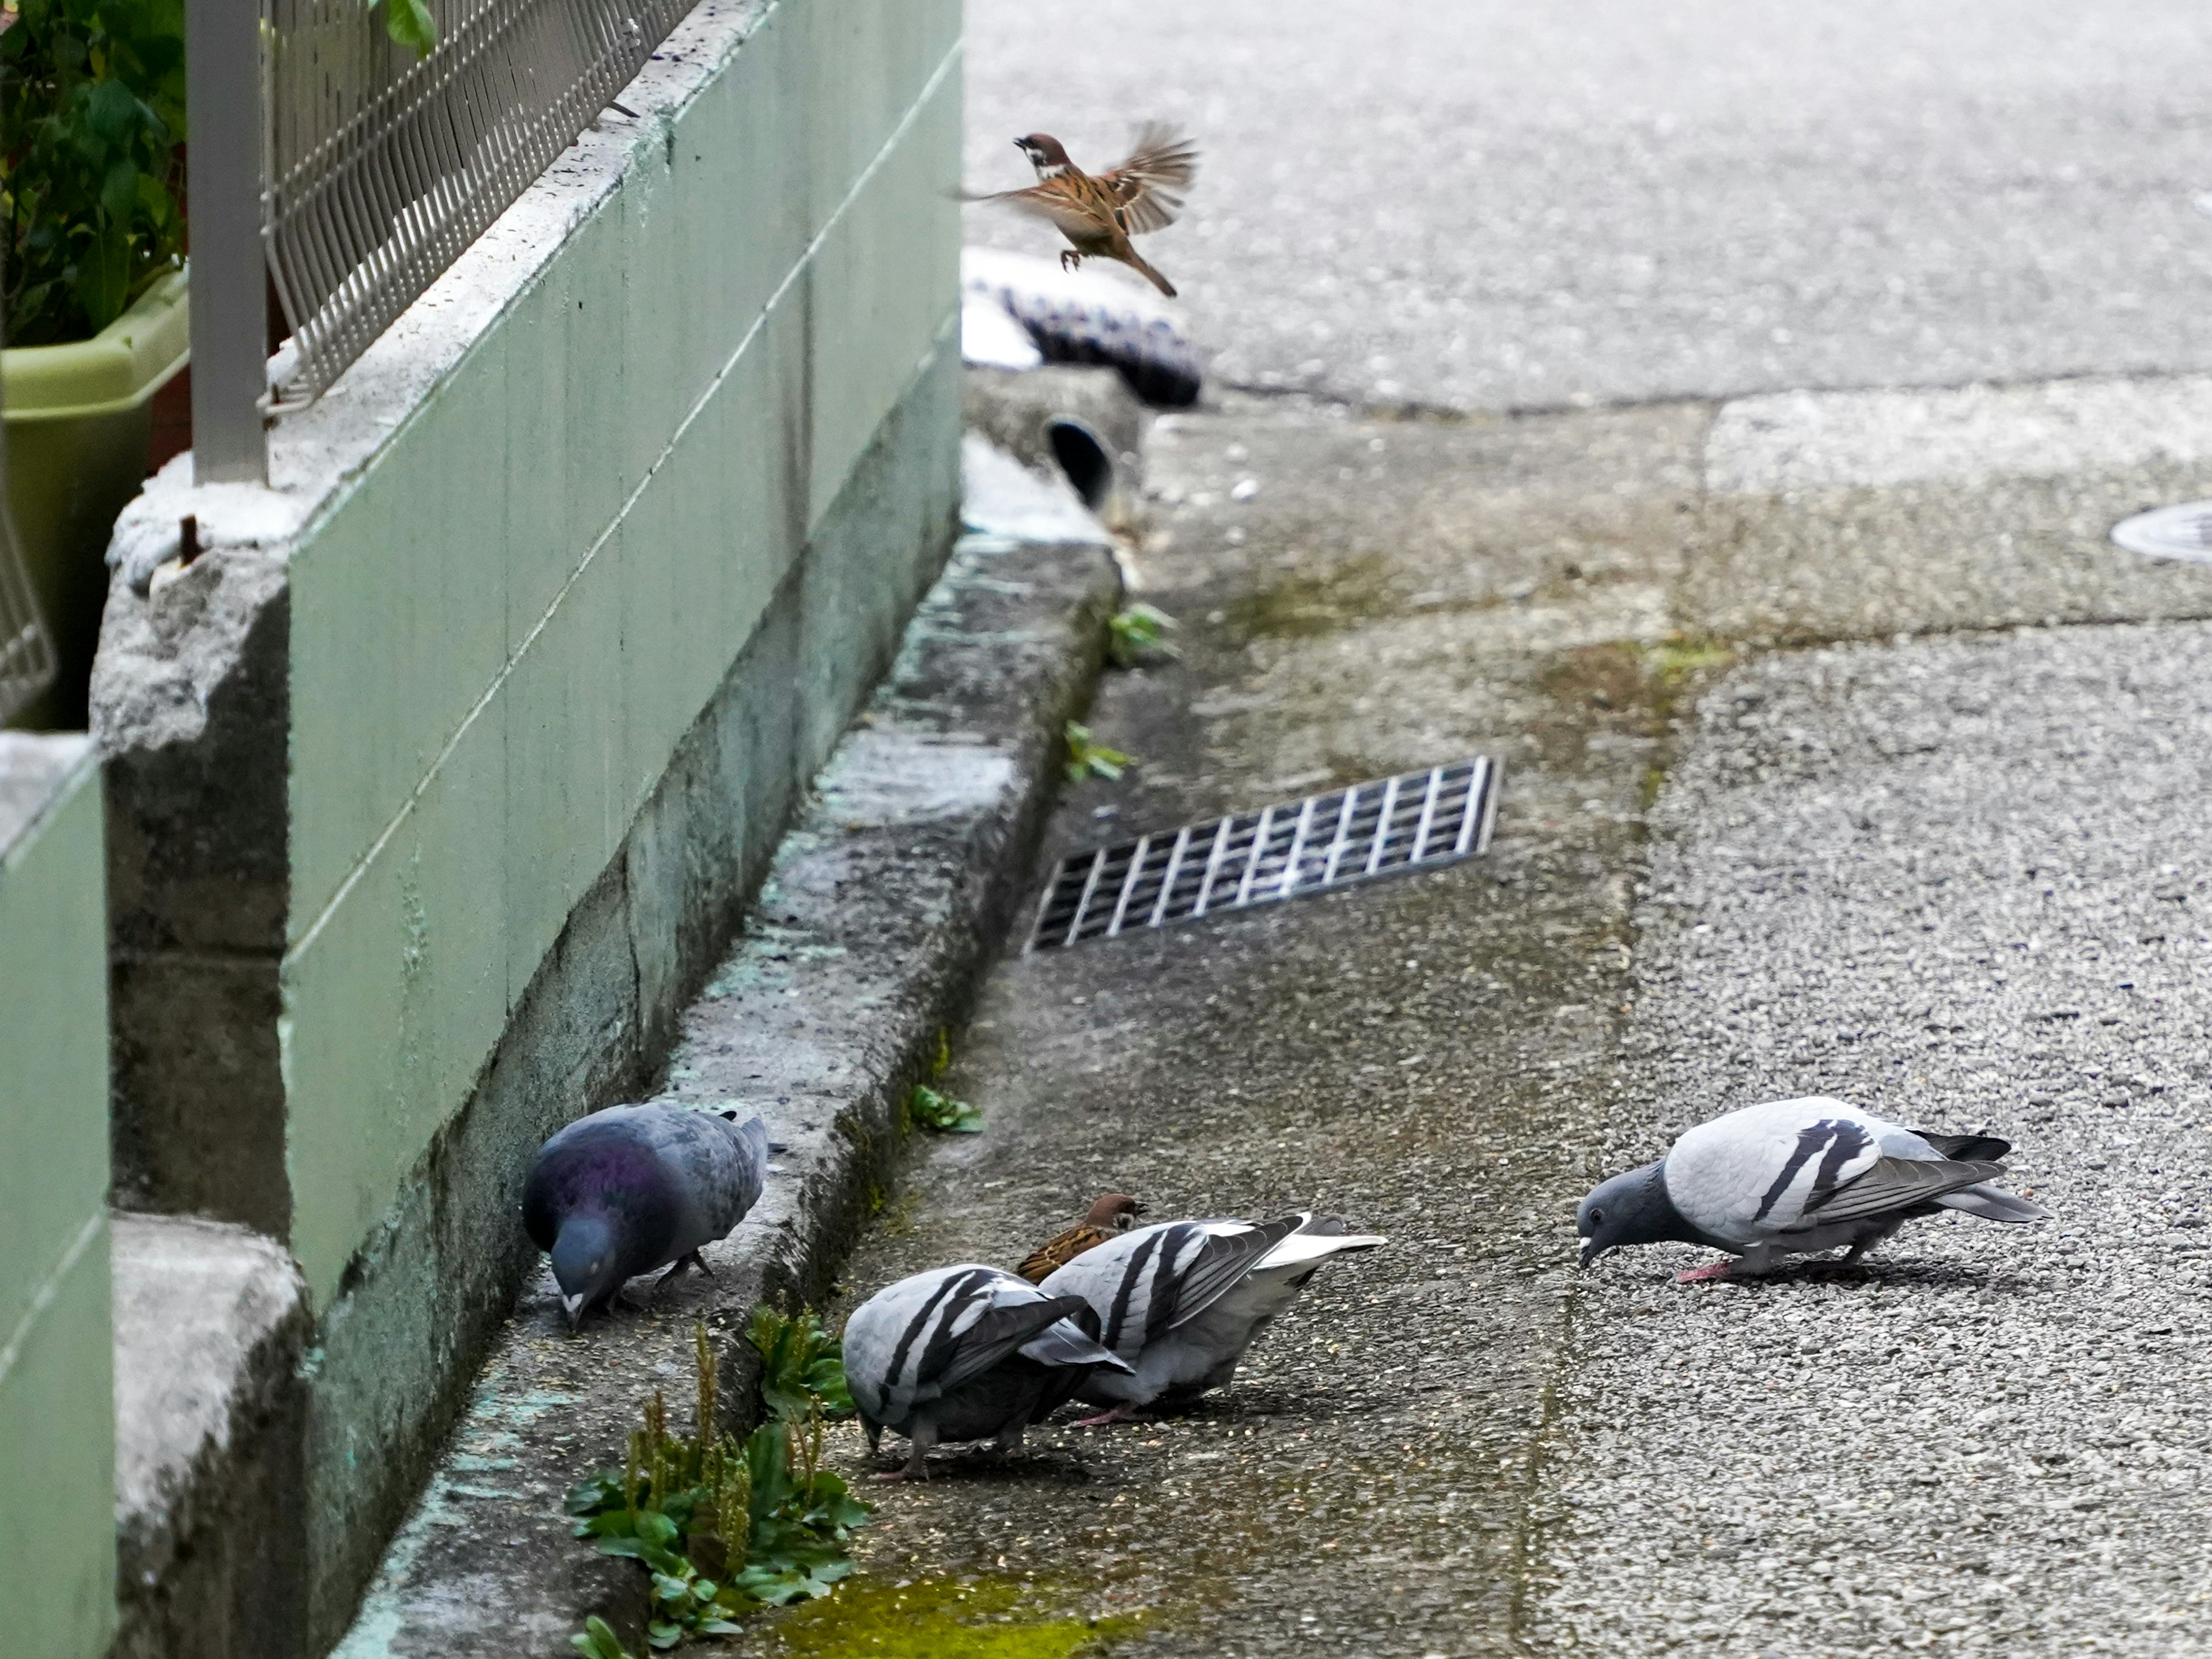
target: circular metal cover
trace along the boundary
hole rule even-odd
[[[2212,501],[2198,501],[2160,507],[2128,518],[2112,529],[2110,538],[2119,547],[2145,556],[2212,563]]]

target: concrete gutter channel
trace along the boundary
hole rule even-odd
[[[2106,1298],[2191,1239],[2212,1000],[2201,912],[2212,893],[2198,830],[2212,738],[2198,626],[2126,623],[2212,615],[2212,572],[2134,562],[2102,542],[2126,511],[2212,489],[2212,440],[2193,381],[1921,394],[1837,394],[1464,422],[1374,420],[1297,401],[1243,399],[1153,423],[1138,594],[1180,618],[1180,658],[1101,682],[1090,722],[1146,763],[1122,782],[1065,789],[1034,864],[1024,854],[1115,581],[1095,527],[1004,459],[891,684],[833,763],[727,965],[687,1016],[665,1093],[759,1105],[788,1151],[757,1215],[653,1309],[567,1336],[543,1278],[525,1295],[450,1453],[391,1555],[343,1655],[557,1654],[589,1610],[636,1632],[643,1577],[574,1543],[558,1512],[562,1486],[608,1461],[651,1387],[687,1398],[693,1319],[742,1361],[745,1310],[777,1291],[843,1310],[891,1276],[952,1259],[1011,1260],[1108,1186],[1139,1191],[1158,1213],[1262,1213],[1317,1201],[1392,1234],[1393,1248],[1323,1275],[1229,1391],[1162,1428],[1042,1431],[1014,1462],[961,1461],[928,1486],[884,1489],[848,1589],[731,1640],[739,1654],[921,1650],[946,1633],[927,1583],[955,1577],[1057,1656],[1110,1632],[1117,1650],[1170,1654],[1859,1653],[1915,1641],[2080,1644],[2050,1595],[2142,1594],[2116,1650],[2168,1651],[2212,1571],[2212,1534],[2185,1504],[2135,1567],[2046,1481],[2092,1476],[2102,1504],[2203,1489],[2204,1440],[2172,1394],[2208,1288],[2172,1275],[2118,1316]],[[1675,1294],[1656,1255],[1572,1273],[1571,1200],[1597,1172],[1661,1147],[1666,1130],[1749,1098],[1820,1088],[1941,1126],[2015,1131],[2022,1177],[2068,1212],[2036,1236],[1924,1224],[1864,1280]],[[1506,762],[1508,797],[1492,855],[1452,872],[1065,953],[988,955],[1058,851],[1476,751]],[[986,1132],[901,1149],[896,1103],[943,1029],[956,1028],[951,1090],[984,1109]],[[2007,1507],[2023,1541],[1961,1545]],[[2133,991],[2098,984],[2098,951],[2130,963]],[[1121,453],[1126,410],[1085,416]],[[2076,1330],[2107,1357],[2067,1370]],[[864,1464],[851,1429],[832,1443],[848,1474]]]
[[[764,1198],[729,1240],[704,1252],[715,1276],[680,1279],[641,1313],[620,1312],[570,1335],[542,1263],[477,1380],[465,1420],[389,1553],[338,1655],[349,1658],[570,1654],[567,1638],[596,1612],[641,1649],[647,1581],[634,1564],[600,1558],[572,1538],[561,1504],[568,1485],[614,1462],[647,1395],[664,1388],[678,1419],[689,1422],[694,1322],[705,1321],[721,1354],[732,1424],[747,1410],[758,1364],[744,1337],[749,1311],[763,1299],[822,1302],[836,1266],[896,1176],[906,1090],[967,1008],[981,956],[1005,931],[1061,757],[1060,726],[1086,700],[1121,583],[1103,532],[1070,493],[971,438],[963,538],[911,626],[892,673],[815,783],[815,793],[781,844],[738,944],[683,1021],[656,1097],[744,1104],[761,1110],[781,1151]]]

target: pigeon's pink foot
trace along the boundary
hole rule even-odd
[[[1735,1264],[1732,1259],[1725,1259],[1700,1268],[1685,1271],[1675,1275],[1675,1282],[1679,1284],[1709,1282],[1723,1279],[1731,1276]]]
[[[1076,1420],[1073,1426],[1090,1428],[1107,1425],[1127,1419],[1133,1415],[1134,1408],[1130,1403],[1124,1402],[1103,1413]]]

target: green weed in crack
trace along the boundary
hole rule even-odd
[[[984,1125],[980,1109],[926,1085],[915,1084],[910,1091],[906,1110],[911,1124],[940,1132],[969,1133],[981,1132]]]
[[[1113,781],[1121,778],[1126,769],[1139,763],[1135,757],[1093,742],[1090,727],[1072,720],[1066,723],[1064,732],[1066,753],[1066,771],[1070,783],[1080,783],[1095,775]]]
[[[696,1326],[697,1421],[691,1437],[672,1436],[659,1390],[644,1404],[642,1426],[631,1434],[623,1470],[592,1476],[571,1490],[566,1504],[578,1537],[592,1540],[602,1554],[639,1560],[653,1577],[647,1638],[653,1650],[672,1649],[690,1636],[737,1633],[735,1620],[762,1607],[823,1595],[852,1570],[848,1536],[871,1513],[821,1462],[824,1425],[853,1409],[835,1346],[812,1313],[787,1317],[764,1305],[754,1310],[748,1336],[762,1357],[763,1422],[743,1442],[717,1432],[718,1364],[703,1324]],[[570,1643],[588,1659],[628,1659],[611,1630],[596,1619]]]
[[[1174,618],[1152,606],[1139,603],[1117,613],[1110,619],[1108,647],[1109,659],[1117,668],[1133,668],[1153,654],[1171,658],[1178,653],[1164,640],[1164,632],[1176,627]]]

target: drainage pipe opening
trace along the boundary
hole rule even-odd
[[[1105,502],[1114,486],[1115,471],[1111,457],[1095,434],[1079,421],[1062,416],[1048,421],[1044,430],[1053,457],[1085,505],[1096,511]]]

